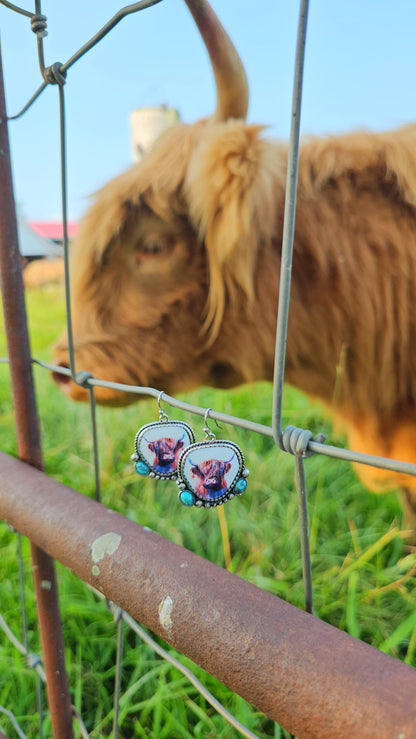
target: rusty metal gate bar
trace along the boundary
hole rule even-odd
[[[0,48],[0,180],[2,187],[2,196],[0,200],[0,279],[11,373],[19,456],[24,461],[38,468],[43,468],[39,426],[34,389],[21,269],[12,179],[3,77]],[[57,739],[72,738],[72,712],[69,693],[69,685],[64,662],[64,647],[58,602],[57,585],[53,560],[40,548],[31,542],[31,550],[34,584],[37,604],[39,628],[47,680],[47,690],[53,730]]]
[[[266,714],[302,739],[374,739],[411,738],[416,736],[416,670],[287,603],[79,493],[7,455],[0,453],[0,517],[33,541],[120,607]]]

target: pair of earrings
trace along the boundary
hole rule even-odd
[[[243,454],[236,443],[226,440],[217,440],[214,434],[208,426],[209,409],[205,412],[204,425],[205,438],[200,442],[195,442],[195,436],[191,427],[183,421],[171,421],[160,405],[163,390],[158,396],[159,421],[146,424],[138,430],[135,439],[135,451],[132,457],[137,474],[163,480],[176,480],[179,489],[178,498],[183,505],[209,508],[220,505],[231,499],[236,495],[241,495],[246,491],[249,471],[245,466]]]

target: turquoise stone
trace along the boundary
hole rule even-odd
[[[148,474],[149,472],[149,468],[144,462],[140,461],[137,461],[135,465],[135,469],[138,474],[143,475],[143,476]]]
[[[243,478],[240,478],[235,487],[235,492],[239,495],[241,495],[246,490],[247,486],[247,480]]]
[[[193,493],[188,490],[182,490],[179,494],[179,499],[182,504],[186,506],[190,506],[194,505],[195,499],[195,497]]]

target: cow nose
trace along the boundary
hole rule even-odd
[[[52,372],[52,377],[56,384],[62,388],[68,386],[71,381],[71,377],[72,376],[55,371]],[[56,365],[59,367],[70,369],[68,363],[60,362]]]
[[[52,371],[52,377],[55,382],[63,393],[70,398],[74,400],[87,400],[88,396],[88,392],[81,384],[74,382],[69,372],[64,374],[56,370],[57,371]],[[55,363],[56,368],[60,367],[69,370],[69,364],[65,361],[59,361]]]

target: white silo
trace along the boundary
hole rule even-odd
[[[132,150],[132,154],[134,162],[139,162],[142,158],[144,154],[151,146],[158,136],[166,129],[180,120],[179,113],[176,109],[161,105],[162,106],[147,107],[136,109],[129,115],[130,125]]]

